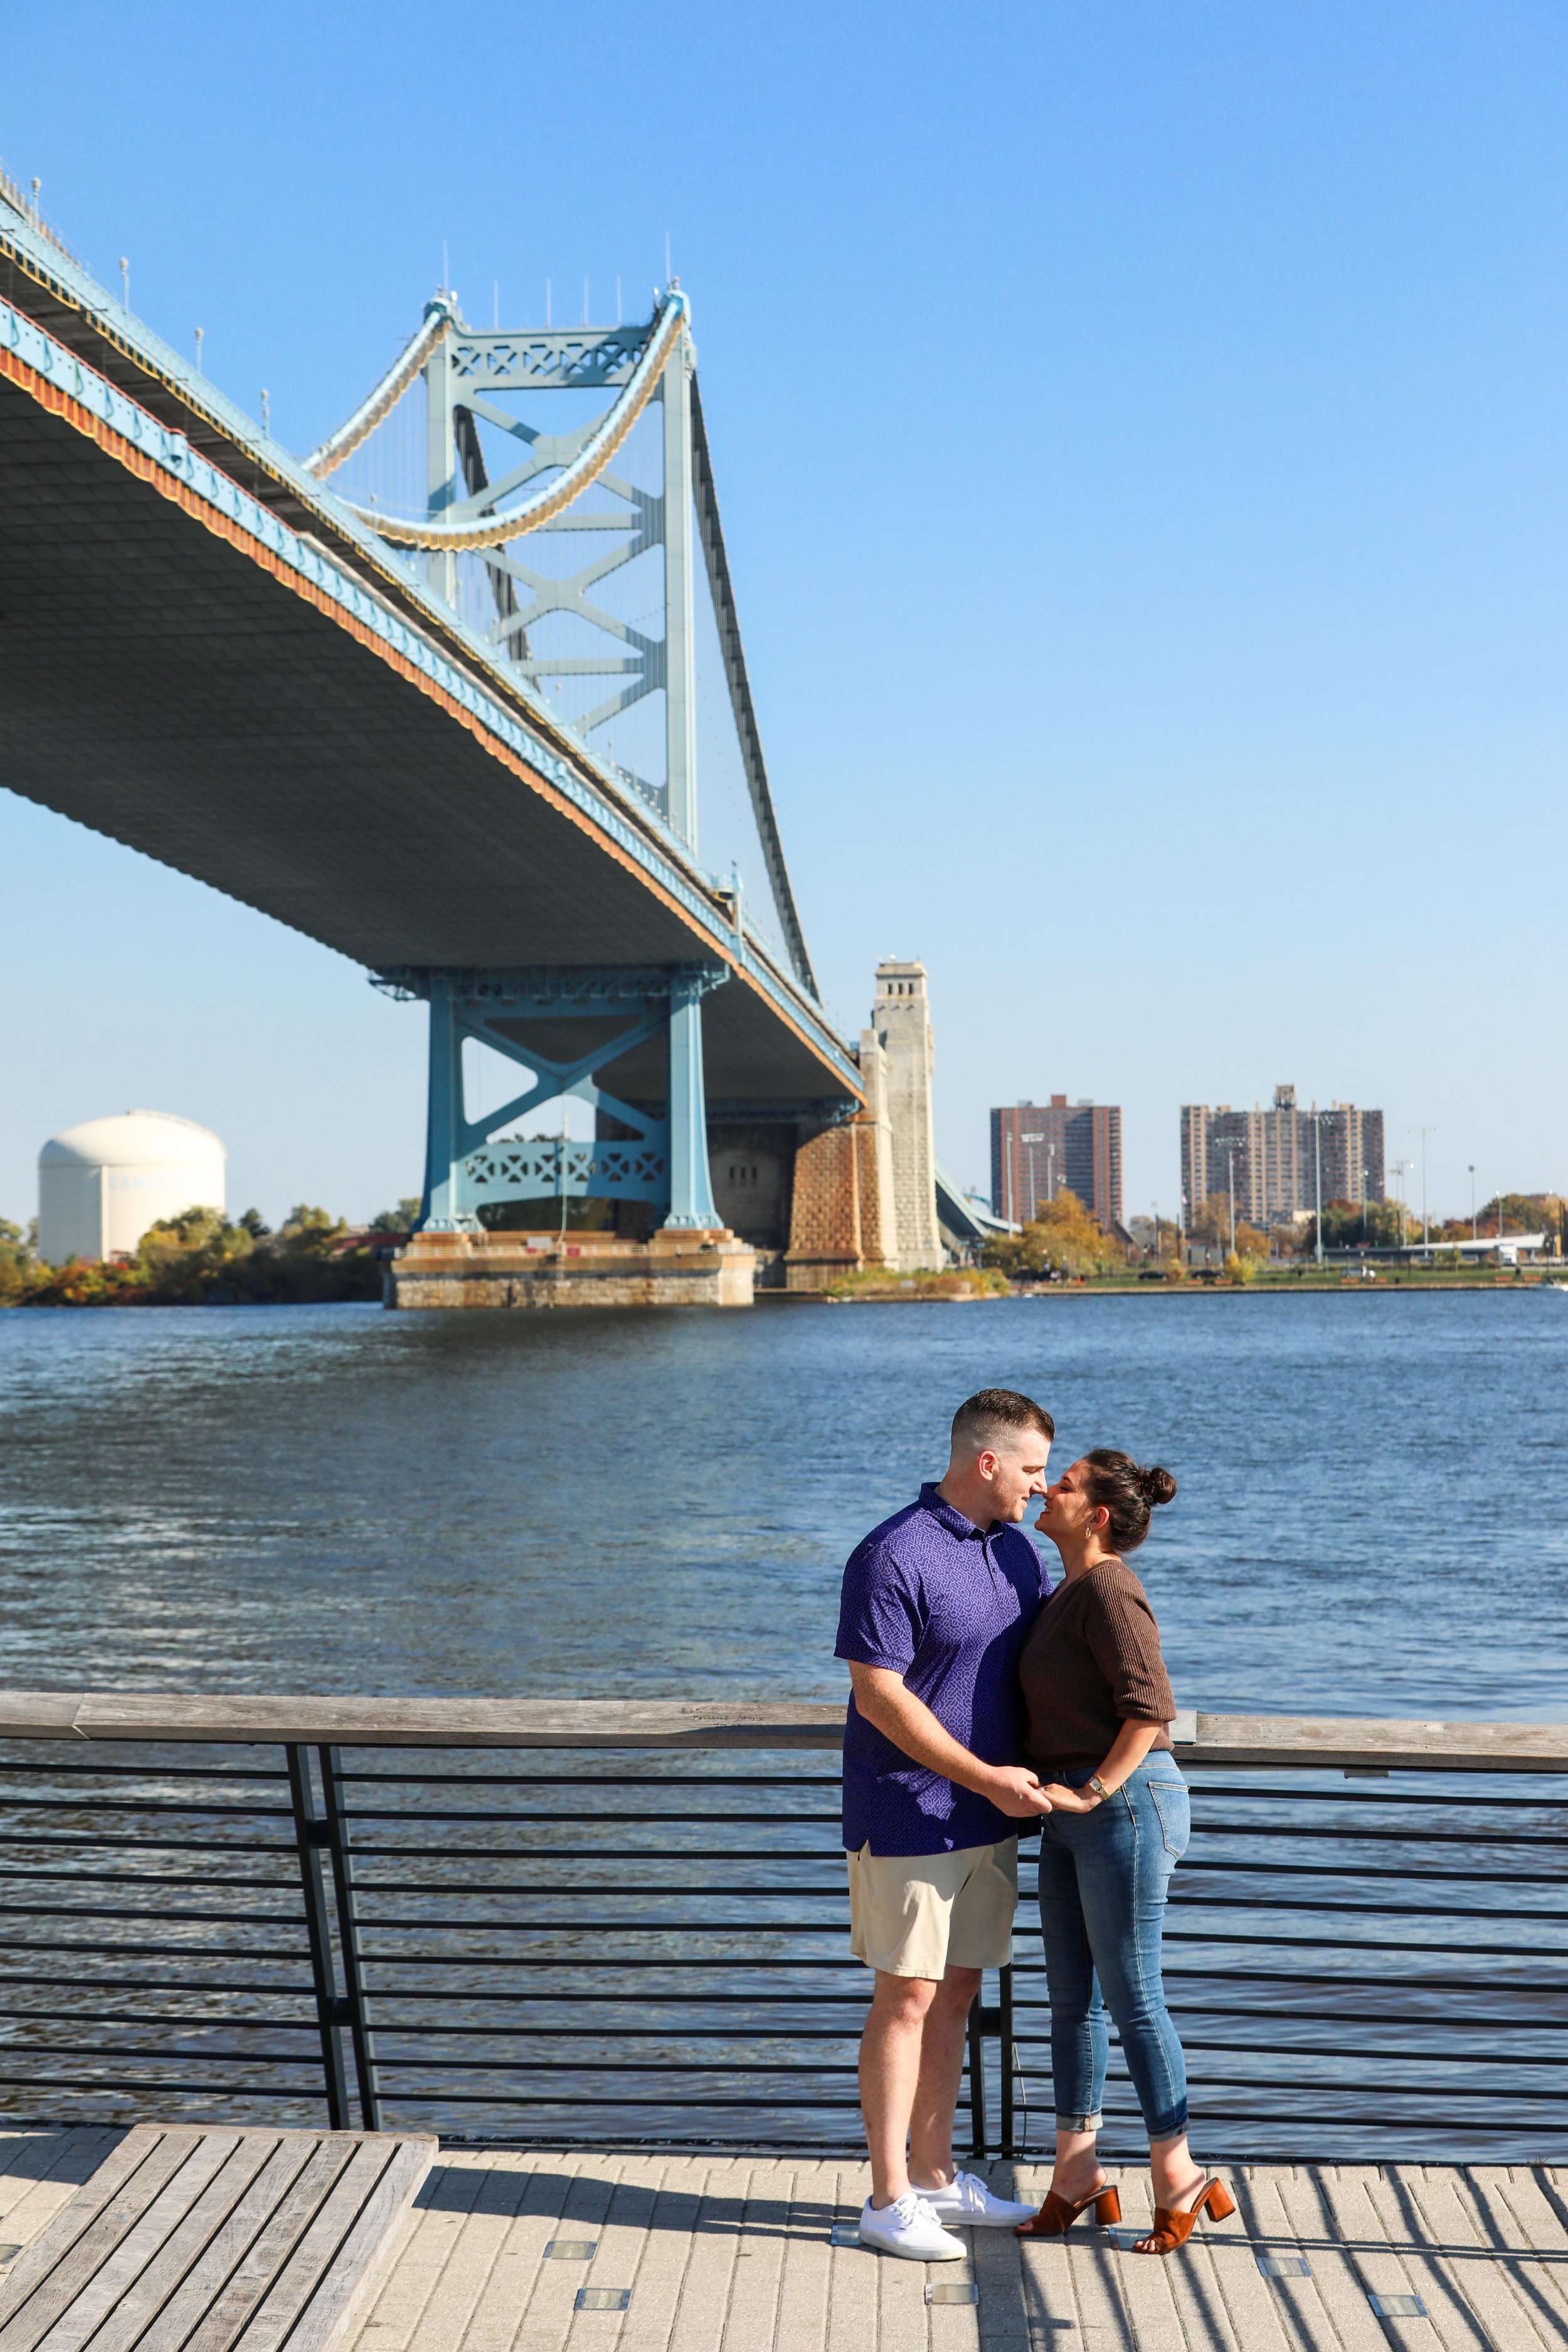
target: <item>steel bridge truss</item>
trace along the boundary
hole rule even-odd
[[[426,552],[432,589],[456,607],[459,553],[479,555],[488,574],[495,614],[487,633],[499,662],[534,691],[570,677],[605,679],[608,690],[571,723],[585,740],[657,689],[666,694],[665,781],[657,783],[595,752],[616,781],[654,807],[693,856],[698,845],[694,593],[696,551],[700,545],[746,783],[772,896],[795,976],[814,998],[818,992],[784,856],[744,657],[698,383],[688,299],[675,284],[657,302],[648,321],[609,328],[474,331],[448,295],[437,294],[405,352],[346,424],[305,461],[309,470],[325,478],[380,425],[419,374],[426,386],[426,515],[416,521],[355,506],[357,517],[395,544]],[[595,593],[613,574],[655,549],[663,549],[663,636],[610,613]],[[500,403],[502,396],[545,392],[610,392],[613,404],[600,415],[560,435],[544,434]],[[657,401],[662,412],[662,480],[657,492],[639,488],[612,464],[642,410]],[[526,560],[526,540],[546,532],[584,536],[594,551],[560,578]],[[592,633],[588,653],[549,653],[536,643],[542,624],[563,614]],[[479,428],[481,423],[521,446],[517,464],[491,480]],[[595,486],[615,504],[585,509],[580,495]]]
[[[387,968],[374,975],[378,987],[398,998],[426,1000],[430,1017],[426,1163],[420,1229],[480,1233],[480,1207],[526,1201],[592,1197],[637,1202],[663,1208],[667,1228],[712,1231],[721,1226],[710,1184],[700,1000],[730,975],[721,963],[673,967],[466,969]],[[667,1046],[668,1076],[667,1114],[659,1118],[600,1086],[596,1075],[657,1037]],[[476,1118],[467,1112],[461,1046],[470,1038],[531,1072],[531,1083],[510,1099]],[[497,1139],[497,1131],[552,1101],[574,1097],[591,1105],[597,1121],[626,1130],[621,1139]],[[531,1023],[592,1022],[595,1033],[581,1052],[563,1059],[513,1031]]]

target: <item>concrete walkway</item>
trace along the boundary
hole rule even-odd
[[[425,2181],[390,2273],[353,2337],[353,2352],[1562,2352],[1568,2344],[1568,2167],[1227,2167],[1239,2213],[1163,2263],[1124,2251],[1131,2229],[1101,2234],[1080,2224],[1067,2241],[1022,2244],[1006,2232],[974,2233],[973,2263],[927,2267],[882,2260],[848,2242],[866,2188],[860,2168],[830,2160],[445,2150]],[[122,2137],[110,2128],[18,2133],[0,2137],[0,2271],[4,2271]],[[993,2184],[1036,2200],[1046,2182],[1032,2168],[992,2166]],[[1147,2175],[1120,2175],[1128,2223],[1147,2214]]]
[[[1182,2254],[1161,2262],[1123,2250],[1131,2230],[1103,2233],[1079,2225],[1068,2242],[1021,2243],[1008,2232],[973,2232],[973,2263],[926,2266],[884,2260],[831,2237],[849,2234],[866,2190],[860,2168],[829,2161],[530,2152],[495,2155],[447,2150],[426,2183],[403,2251],[355,2342],[355,2352],[1528,2352],[1568,2347],[1568,2168],[1226,2168],[1240,2210]],[[1119,2176],[1128,2221],[1148,2214],[1147,2174]],[[1042,2197],[1047,2177],[1018,2167],[1017,2194]],[[1014,2168],[994,2165],[993,2186],[1008,2187]],[[584,2289],[601,2307],[577,2307]]]

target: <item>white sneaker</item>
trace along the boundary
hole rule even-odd
[[[1037,2208],[996,2197],[977,2176],[960,2170],[951,2184],[941,2189],[919,2189],[914,2192],[942,2223],[953,2227],[1000,2227],[1016,2225],[1032,2219]]]
[[[921,2193],[910,2190],[884,2209],[875,2209],[868,2200],[863,2209],[858,2227],[861,2244],[873,2251],[921,2262],[939,2262],[964,2258],[967,2250],[961,2240],[948,2232]]]

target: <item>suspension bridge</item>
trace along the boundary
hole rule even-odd
[[[698,1264],[768,1248],[804,1265],[941,1256],[928,1096],[911,1128],[876,1039],[842,1036],[824,1011],[785,864],[741,636],[700,394],[689,299],[673,281],[636,324],[476,330],[446,289],[352,417],[309,456],[295,457],[87,272],[16,189],[0,188],[0,472],[8,525],[0,546],[0,782],[229,895],[363,964],[379,988],[429,1007],[428,1122],[418,1249],[440,1258],[447,1298],[542,1202],[559,1203],[562,1250],[610,1253],[622,1273],[679,1272],[664,1297],[750,1296],[750,1272]],[[978,1212],[943,1183],[948,1238],[973,1238]]]

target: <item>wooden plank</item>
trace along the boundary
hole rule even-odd
[[[0,1693],[0,1736],[10,1738],[37,1738],[68,1739],[74,1736],[77,1712],[81,1703],[81,1695],[11,1691]]]
[[[412,2204],[436,2158],[438,2143],[433,2136],[400,2137],[345,2237],[326,2252],[327,2269],[291,2331],[273,2328],[273,2304],[286,2310],[293,2287],[293,2270],[303,2269],[309,2247],[308,2240],[247,2336],[247,2352],[267,2352],[288,2334],[291,2352],[325,2352],[344,2339],[370,2304],[395,2261]],[[325,2237],[331,2216],[325,2210],[320,2225]],[[339,2191],[346,2200],[353,2167]]]
[[[789,1747],[836,1748],[842,1742],[843,1706],[785,1702],[741,1704],[606,1700],[530,1701],[475,1698],[240,1697],[128,1694],[87,1696],[79,1705],[74,1727],[87,1738],[302,1742],[350,1745],[456,1745],[564,1748],[638,1747],[663,1748]]]
[[[435,2142],[409,2143],[366,2137],[359,2142],[271,2284],[245,2332],[246,2352],[272,2352],[290,2335],[297,2348],[304,2346],[308,2313],[334,2264],[342,2256],[349,2286],[357,2275],[353,2263],[365,2260],[384,2230],[401,2210],[429,2168]],[[342,2307],[342,2294],[322,2305],[334,2312]],[[320,2352],[314,2335],[310,2337],[310,2352]],[[367,2237],[367,2214],[374,2226]]]
[[[272,2218],[254,2242],[205,2319],[188,2339],[184,2352],[227,2352],[312,2221],[334,2183],[349,2163],[358,2142],[349,2135],[324,2135]]]
[[[273,1696],[0,1692],[0,1737],[121,1740],[321,1742],[347,1745],[695,1748],[791,1748],[830,1750],[840,1745],[844,1712],[839,1703],[339,1697]],[[1176,1755],[1192,1765],[1314,1767],[1369,1764],[1387,1768],[1568,1772],[1568,1725],[1333,1717],[1246,1717],[1183,1710],[1176,1724]]]
[[[177,2352],[205,2316],[319,2146],[319,2134],[294,2132],[265,2137],[263,2164],[139,2340],[138,2352]]]
[[[210,2234],[239,2197],[269,2143],[264,2138],[253,2158],[246,2145],[249,2136],[237,2130],[205,2133],[200,2144],[70,2305],[44,2341],[45,2352],[77,2352],[92,2336],[96,2352],[123,2352],[155,2315]]]
[[[26,2248],[0,2289],[0,2333],[106,2206],[165,2137],[156,2126],[133,2126],[102,2164],[67,2202],[38,2239]]]
[[[1568,1726],[1518,1723],[1449,1722],[1348,1717],[1264,1717],[1197,1713],[1195,1741],[1176,1746],[1177,1759],[1193,1764],[1315,1766],[1367,1763],[1394,1768],[1568,1772]]]
[[[31,2352],[190,2156],[202,2138],[201,2133],[144,2127],[146,2137],[136,2132],[128,2137],[141,2142],[129,2164],[112,2158],[26,2249],[0,2294],[0,2352]]]

